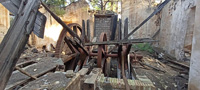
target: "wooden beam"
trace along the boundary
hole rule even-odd
[[[29,36],[28,31],[33,30],[33,29],[34,28],[29,26],[33,26],[29,24],[34,24],[38,8],[39,8],[40,2],[41,1],[35,0],[22,0],[17,16],[15,18],[13,23],[9,29],[0,46],[0,83],[0,90],[4,90],[5,87],[15,67],[17,61],[23,51],[24,48],[28,40]]]

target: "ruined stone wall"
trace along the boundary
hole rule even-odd
[[[148,2],[148,0],[122,0],[122,33],[124,28],[124,21],[127,17],[129,20],[129,33],[132,30],[144,20],[153,12],[155,7],[152,3]],[[145,24],[137,31],[130,37],[133,38],[142,38],[151,37],[159,28],[159,22],[157,22],[157,20],[159,16],[155,16]]]
[[[90,31],[91,35],[89,36],[93,37],[94,25],[94,15],[88,12],[89,8],[89,4],[84,0],[79,0],[79,1],[72,3],[65,8],[66,12],[66,13],[62,19],[63,20],[66,22],[71,23],[77,23],[82,26],[82,20],[85,20],[85,25],[87,25],[87,20],[89,19],[90,21]],[[87,26],[86,27],[86,33],[87,31]]]
[[[45,28],[45,34],[44,39],[41,39],[34,35],[31,35],[31,38],[29,39],[29,43],[37,47],[38,48],[43,48],[41,47],[45,45],[47,46],[47,50],[51,50],[50,44],[53,44],[55,46],[58,39],[61,31],[62,31],[62,26],[58,23],[57,22],[44,8],[41,8],[40,10],[47,18],[47,20]],[[79,1],[72,3],[65,8],[66,12],[62,17],[60,17],[66,24],[73,23],[77,23],[82,26],[82,20],[85,20],[85,25],[88,25],[87,24],[87,19],[91,20],[90,21],[90,27],[92,38],[93,36],[93,29],[94,27],[93,22],[94,22],[93,18],[93,14],[89,14],[88,11],[89,6],[87,2],[84,0],[79,0]],[[87,28],[87,26],[86,26],[86,30]]]
[[[194,0],[184,0],[186,1],[180,0],[176,0],[178,1],[171,1],[162,11],[161,27],[161,33],[159,34],[160,42],[160,46],[161,46],[171,54],[176,56],[177,59],[183,59],[184,55],[184,47],[190,46],[192,43],[193,32],[194,28],[195,10],[193,7],[195,6],[195,4]],[[187,48],[190,49],[191,51],[191,48]]]
[[[170,54],[174,56],[179,60],[182,60],[184,57],[184,46],[187,49],[191,50],[192,39],[193,35],[194,25],[194,21],[195,9],[193,8],[195,4],[194,0],[171,0],[164,8],[161,12],[159,16],[159,14],[155,16],[149,21],[144,25],[143,25],[141,29],[135,33],[132,37],[136,38],[141,37],[151,37],[160,27],[160,32],[156,38],[156,39],[161,41],[156,44],[159,47],[163,48],[165,50]],[[152,13],[155,7],[155,5],[152,1],[150,4],[148,0],[124,0],[122,3],[122,20],[127,17],[129,18],[129,31],[130,31],[135,27],[138,25]]]
[[[9,12],[1,3],[0,6],[0,44],[6,34],[10,25],[10,21]]]

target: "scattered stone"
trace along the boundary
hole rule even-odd
[[[169,86],[165,85],[164,88],[166,90],[168,87]]]
[[[33,70],[34,72],[38,70],[36,69]]]
[[[61,82],[57,81],[53,84],[59,84]]]
[[[42,59],[40,58],[35,59],[38,61]]]
[[[32,49],[33,54],[34,53],[38,53],[38,51],[35,47],[34,49]]]
[[[171,83],[175,86],[173,87],[177,87],[178,86],[174,83]]]
[[[66,77],[69,78],[73,78],[74,75],[75,77],[75,72],[74,74],[73,70],[68,70],[66,73]]]

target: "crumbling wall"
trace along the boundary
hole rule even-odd
[[[157,41],[158,39],[159,41],[156,45],[159,47],[163,48],[165,50],[170,54],[174,56],[179,60],[181,60],[185,57],[184,54],[184,48],[188,49],[186,50],[191,50],[191,48],[194,26],[194,19],[195,11],[193,7],[195,6],[195,1],[193,0],[171,0],[164,8],[161,12],[160,15],[158,14],[155,16],[138,30],[136,33],[131,36],[135,38],[148,37],[146,38],[151,37],[160,27],[160,32],[156,37]],[[122,3],[122,17],[123,21],[127,16],[129,19],[129,31],[130,31],[135,27],[138,25],[152,13],[155,8],[156,4],[154,1],[150,0],[152,2],[150,2],[146,0],[124,0]]]
[[[10,25],[9,11],[1,4],[0,5],[0,13],[1,11],[0,16],[0,44],[6,34]]]
[[[74,2],[72,3],[65,8],[66,13],[65,14],[62,19],[63,20],[66,22],[71,23],[77,23],[82,26],[82,20],[85,20],[85,25],[87,25],[87,21],[88,19],[90,22],[90,31],[91,35],[89,36],[93,37],[94,25],[94,16],[93,14],[88,12],[89,8],[89,4],[84,0],[80,0],[76,2]],[[86,33],[87,31],[87,26],[86,27]]]
[[[192,39],[194,27],[194,23],[195,11],[193,7],[195,6],[195,4],[194,0],[179,0],[177,1],[172,1],[162,10],[161,27],[160,25],[161,31],[161,32],[159,36],[160,40],[160,46],[161,46],[171,54],[176,56],[177,59],[183,59],[184,57],[184,47],[186,47],[192,44]],[[191,51],[191,48],[190,49]]]
[[[123,0],[122,3],[122,31],[123,33],[124,25],[124,21],[127,17],[129,20],[129,25],[128,23],[129,33],[132,30],[144,20],[154,11],[155,5],[151,2],[150,2],[147,0]],[[159,15],[155,16],[145,24],[137,31],[130,37],[132,38],[143,38],[150,37],[158,30],[160,25],[159,22]]]
[[[40,10],[47,18],[47,20],[45,28],[45,35],[44,39],[41,39],[34,35],[31,35],[31,38],[29,39],[29,43],[36,46],[38,48],[42,48],[45,44],[47,48],[47,50],[51,50],[51,44],[55,47],[61,31],[62,30],[62,26],[58,23],[57,22],[44,8],[40,9]],[[94,22],[92,14],[90,15],[88,12],[89,5],[88,4],[85,0],[80,0],[76,2],[74,2],[72,3],[65,8],[65,12],[67,12],[62,16],[59,17],[67,24],[72,23],[77,23],[82,26],[82,20],[85,20],[85,25],[87,25],[87,19],[91,20],[90,21],[90,27],[91,33],[93,33],[93,22]],[[87,29],[87,26],[85,26],[86,28]],[[85,31],[87,32],[87,30]],[[92,35],[94,34],[90,34]]]

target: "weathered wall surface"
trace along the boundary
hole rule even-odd
[[[1,42],[2,41],[4,37],[7,32],[10,25],[10,21],[9,12],[1,3],[0,6],[0,13],[1,11],[0,16],[0,44]]]
[[[160,25],[161,31],[161,32],[159,35],[160,41],[159,46],[161,46],[166,50],[172,55],[176,56],[177,59],[180,60],[184,58],[184,47],[192,44],[192,39],[194,27],[194,23],[195,11],[193,7],[195,6],[195,2],[192,0],[184,0],[186,1],[180,0],[176,0],[178,1],[172,1],[162,10],[161,27]]]
[[[89,18],[90,22],[90,31],[91,35],[89,36],[93,37],[94,25],[94,15],[88,12],[89,8],[89,4],[84,0],[79,0],[79,1],[72,3],[65,8],[66,9],[66,13],[62,19],[66,22],[71,23],[77,23],[82,26],[82,20],[85,20],[85,25],[87,25],[87,21]],[[86,29],[87,31],[87,28]]]
[[[44,39],[41,39],[34,35],[31,35],[31,38],[29,39],[29,43],[34,45],[38,48],[40,48],[45,45],[46,45],[48,50],[50,50],[50,44],[53,44],[55,47],[61,31],[62,30],[62,26],[58,23],[54,19],[46,10],[42,9],[40,10],[47,18],[47,22],[45,28],[45,35]],[[85,20],[85,26],[88,18],[90,21],[90,27],[91,33],[93,33],[93,27],[94,29],[93,23],[94,21],[92,17],[94,17],[88,13],[88,9],[89,7],[88,3],[84,0],[79,0],[79,1],[72,3],[65,8],[66,12],[63,16],[64,17],[60,17],[66,24],[73,23],[77,23],[82,26],[82,20]],[[90,34],[92,35],[94,34]]]
[[[200,0],[196,0],[196,9],[195,18],[194,23],[195,21],[195,27],[193,40],[192,53],[190,64],[190,68],[189,81],[189,86],[188,90],[200,90],[200,68],[199,70],[200,63],[200,59],[199,61],[200,55],[200,41],[199,43],[200,37],[200,24],[199,26],[200,22]]]
[[[194,18],[195,12],[194,8],[195,4],[194,0],[171,0],[164,8],[161,13],[155,16],[138,30],[132,37],[136,38],[140,37],[151,37],[160,27],[160,32],[156,39],[161,41],[156,44],[157,45],[165,50],[170,54],[174,56],[179,60],[182,60],[184,57],[184,47],[188,47],[191,46],[194,27]],[[155,3],[147,1],[148,0],[124,0],[122,3],[122,20],[124,20],[127,16],[129,19],[129,32],[133,29],[138,25],[152,13],[155,7]],[[191,48],[187,48],[190,49],[191,51]]]
[[[154,11],[154,6],[153,4],[148,2],[148,0],[122,0],[122,27],[124,27],[124,21],[127,17],[129,20],[129,33],[132,30],[144,20]],[[145,24],[137,31],[131,36],[131,38],[135,38],[150,37],[159,29],[159,22],[157,22],[157,20],[159,16],[160,15],[156,16],[155,16]],[[123,32],[123,29],[122,30]]]

